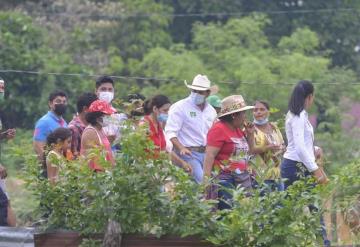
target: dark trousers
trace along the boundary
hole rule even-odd
[[[6,195],[2,189],[0,187],[0,226],[8,226],[7,220],[8,214],[8,199]]]
[[[284,158],[281,164],[281,175],[282,179],[285,179],[284,184],[284,186],[285,190],[296,181],[300,179],[302,177],[310,176],[311,174],[302,163]],[[324,246],[326,247],[330,246],[330,242],[327,238],[327,235],[324,223],[323,217],[321,215],[320,219],[320,223],[322,228],[321,233],[322,236],[324,241]],[[314,210],[318,210],[315,206],[311,205],[309,205],[309,209],[313,211]]]
[[[219,203],[218,204],[218,209],[222,210],[225,209],[231,209],[232,207],[232,193],[228,190],[230,189],[234,189],[239,185],[241,185],[241,187],[245,188],[246,194],[249,194],[249,191],[252,187],[251,179],[250,174],[246,171],[245,171],[240,174],[237,174],[233,172],[229,173],[225,172],[221,172],[217,177],[219,185],[218,192]]]

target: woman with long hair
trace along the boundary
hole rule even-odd
[[[312,106],[314,99],[314,88],[311,82],[305,80],[297,83],[291,95],[288,106],[289,110],[286,117],[285,127],[288,144],[281,167],[281,176],[285,181],[285,189],[296,181],[300,179],[300,174],[307,176],[311,174],[314,176],[319,184],[327,183],[328,179],[322,168],[317,165],[315,161],[314,140],[314,133],[313,128],[309,120],[307,111]]]
[[[328,182],[328,179],[321,166],[316,163],[316,158],[314,142],[314,133],[313,128],[309,120],[307,111],[312,106],[314,99],[314,88],[311,82],[305,80],[299,81],[293,90],[289,102],[289,110],[286,117],[285,127],[288,144],[281,166],[281,176],[284,180],[285,190],[296,181],[300,179],[311,175],[314,176],[318,184],[324,184]],[[324,246],[328,247],[330,245],[322,217],[321,216],[320,223],[322,227],[321,233],[323,238]],[[309,209],[313,210],[317,210],[315,206],[309,204]]]

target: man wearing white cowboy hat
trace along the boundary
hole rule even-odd
[[[175,150],[181,158],[192,166],[193,170],[193,177],[197,183],[201,183],[203,176],[203,164],[205,153],[206,139],[207,133],[216,118],[216,112],[214,108],[206,102],[206,98],[212,93],[214,93],[218,90],[216,86],[211,86],[211,83],[207,76],[198,74],[193,80],[192,84],[188,85],[185,80],[185,84],[191,91],[190,96],[177,102],[170,107],[169,115],[165,130],[167,137],[173,143]]]

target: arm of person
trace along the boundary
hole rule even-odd
[[[182,155],[186,155],[191,156],[192,154],[190,150],[183,146],[180,142],[177,137],[174,137],[169,140],[173,143],[173,144],[176,149],[179,150],[180,154]]]
[[[7,177],[7,173],[6,168],[2,165],[0,163],[0,179],[5,179]]]
[[[318,169],[314,156],[308,153],[307,149],[306,149],[304,137],[305,116],[303,115],[299,115],[301,116],[294,116],[291,122],[291,126],[295,145],[296,152],[301,161],[306,167],[310,172],[312,172]]]
[[[35,152],[37,155],[39,161],[42,161],[44,156],[44,152],[45,142],[35,141],[33,141],[33,148]]]
[[[44,154],[44,147],[46,143],[47,136],[49,135],[51,131],[50,130],[44,121],[39,120],[36,125],[35,128],[33,138],[33,148],[38,157],[39,161],[42,162],[43,162]]]
[[[7,139],[12,139],[14,138],[16,133],[16,129],[8,129],[0,133],[0,140]]]
[[[178,133],[182,127],[183,125],[183,121],[184,117],[180,108],[179,110],[177,105],[173,105],[170,109],[169,113],[169,117],[166,124],[165,129],[165,133],[167,137],[173,144],[175,148],[179,151],[181,155],[191,155],[191,151],[182,145],[178,139]]]
[[[221,148],[212,146],[207,146],[206,149],[205,153],[204,166],[204,181],[210,177],[211,175],[211,171],[212,171],[215,159]]]
[[[57,165],[52,163],[51,161],[47,162],[47,173],[50,184],[54,185],[54,183],[55,185],[58,179],[58,175],[59,169]]]
[[[293,134],[296,151],[302,163],[305,165],[309,172],[313,173],[313,174],[316,179],[318,183],[323,184],[327,183],[328,179],[323,169],[316,164],[314,155],[309,154],[305,146],[304,133],[305,120],[303,114],[298,117],[296,116],[292,119],[291,126]]]
[[[192,174],[192,166],[188,163],[183,160],[173,151],[171,151],[170,154],[171,161],[176,164],[180,166],[187,172],[190,174]]]
[[[254,124],[250,122],[246,122],[244,125],[245,128],[246,138],[249,148],[249,153],[251,154],[255,154],[260,152],[261,150],[262,152],[262,148],[260,148],[256,147],[255,142],[255,128]]]

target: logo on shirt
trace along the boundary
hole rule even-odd
[[[190,117],[194,117],[192,118],[196,117],[196,112],[190,112]]]
[[[230,158],[231,161],[235,161],[246,160],[248,159],[248,155],[249,147],[247,142],[245,138],[243,137],[241,138],[230,138],[232,141],[234,145],[234,150],[232,155]]]

